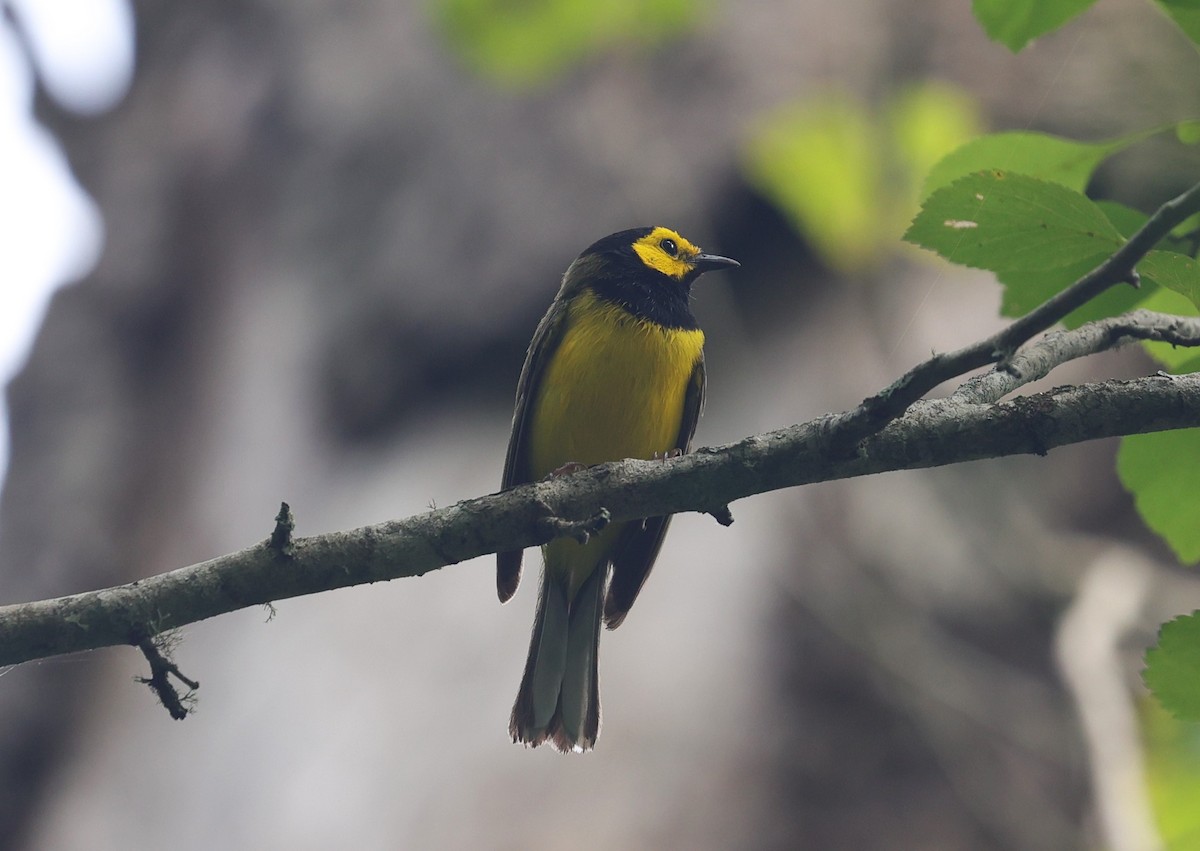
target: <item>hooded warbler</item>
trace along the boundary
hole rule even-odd
[[[705,395],[704,337],[689,306],[690,285],[704,272],[739,266],[738,261],[705,253],[675,231],[660,226],[619,231],[592,244],[567,269],[559,290],[537,328],[521,371],[503,478],[503,488],[540,479],[571,465],[590,465],[627,458],[649,459],[689,449]],[[612,629],[624,621],[659,552],[670,517],[611,524],[583,544],[566,537],[542,546],[543,564],[540,593],[527,662],[508,728],[513,740],[533,747],[548,741],[561,752],[592,749],[599,731],[598,648],[601,619]],[[497,591],[502,603],[514,594],[520,579],[522,551],[497,554]]]

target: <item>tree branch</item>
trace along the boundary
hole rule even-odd
[[[615,462],[397,521],[350,531],[294,539],[292,514],[284,502],[268,540],[242,551],[126,585],[49,600],[0,607],[0,665],[118,644],[139,646],[152,665],[149,683],[178,718],[183,706],[169,683],[169,673],[195,689],[149,640],[176,627],[246,607],[338,588],[416,575],[477,556],[538,545],[565,535],[585,539],[605,524],[687,511],[706,512],[726,524],[732,521],[727,505],[745,496],[815,482],[1018,454],[1043,454],[1055,447],[1104,437],[1200,426],[1200,376],[1166,376],[1062,388],[1005,402],[996,400],[1060,363],[1136,339],[1159,339],[1190,346],[1200,342],[1198,321],[1141,311],[1048,336],[1018,354],[1019,347],[1110,286],[1137,282],[1135,265],[1174,227],[1200,208],[1200,184],[1162,207],[1124,245],[1094,271],[995,335],[958,351],[932,357],[853,410],[675,459]],[[940,383],[997,360],[1002,368],[965,384],[947,400],[917,401]]]
[[[1088,323],[1075,329],[1053,332],[1014,355],[1005,368],[992,371],[969,380],[954,392],[954,398],[977,404],[985,404],[997,401],[1022,386],[1045,377],[1054,368],[1067,362],[1138,341],[1158,341],[1184,347],[1200,346],[1200,317],[1186,317],[1143,310],[1136,310],[1126,314]]]
[[[292,539],[281,548],[278,534],[245,550],[125,585],[48,600],[0,607],[0,664],[13,664],[43,657],[120,644],[142,645],[148,636],[242,608],[343,587],[412,576],[489,553],[538,545],[560,535],[577,535],[606,515],[614,522],[688,511],[713,512],[740,498],[787,487],[889,471],[924,468],[994,457],[1045,452],[1058,446],[1112,436],[1200,426],[1200,375],[1159,376],[1070,387],[993,404],[977,404],[958,397],[920,402],[867,441],[853,458],[829,453],[829,416],[667,461],[621,461],[474,499],[405,519],[348,531]]]
[[[919,364],[880,392],[867,398],[855,409],[832,420],[828,426],[833,434],[833,449],[838,452],[852,452],[859,442],[902,414],[913,403],[944,382],[991,363],[1006,364],[1018,348],[1109,288],[1124,283],[1139,286],[1136,265],[1175,227],[1200,210],[1200,183],[1163,205],[1119,249],[1093,270],[1036,308],[996,333],[976,343],[953,352],[937,355]]]

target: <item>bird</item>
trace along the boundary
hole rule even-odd
[[[595,464],[628,458],[655,459],[688,452],[705,397],[704,336],[689,305],[692,284],[702,273],[741,266],[735,259],[706,253],[671,228],[656,226],[623,230],[595,241],[568,266],[553,301],[537,326],[520,374],[501,490]],[[659,553],[670,519],[664,516],[610,524],[584,541],[559,538],[543,545],[540,590],[526,665],[508,728],[513,741],[534,747],[547,742],[561,753],[591,751],[599,733],[598,649],[601,621],[614,630],[626,618]],[[502,604],[515,594],[520,580],[523,550],[497,553],[497,592]]]

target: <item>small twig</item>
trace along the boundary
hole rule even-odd
[[[153,638],[146,638],[138,642],[136,646],[141,650],[150,664],[151,674],[150,678],[136,677],[136,681],[149,686],[174,720],[182,720],[187,717],[195,702],[194,693],[199,687],[199,683],[190,679],[181,673],[177,666],[163,654]],[[181,697],[170,681],[172,675],[189,688],[188,692]]]
[[[1136,310],[1122,315],[1088,323],[1075,329],[1051,332],[1042,339],[1018,352],[1005,366],[968,380],[952,394],[951,398],[974,404],[992,404],[1022,386],[1045,377],[1054,368],[1066,362],[1120,347],[1134,341],[1159,341],[1185,347],[1200,347],[1200,317],[1186,317],[1143,310]]]
[[[287,502],[282,502],[280,509],[275,518],[275,525],[268,542],[268,546],[277,553],[286,558],[291,557],[294,552],[292,537],[295,527],[295,519]]]
[[[590,517],[582,520],[570,520],[556,516],[544,517],[537,522],[538,530],[549,540],[561,537],[568,537],[573,538],[582,544],[586,544],[591,536],[603,530],[610,522],[610,512],[605,508],[601,507],[597,513]]]
[[[151,615],[157,633],[244,608],[345,587],[418,575],[478,556],[543,544],[560,532],[593,531],[599,521],[567,522],[545,518],[605,517],[616,523],[689,511],[705,512],[751,495],[817,482],[1050,450],[1064,445],[1113,436],[1200,426],[1200,374],[1106,382],[1065,388],[990,405],[975,405],[952,399],[919,402],[903,417],[869,439],[859,455],[834,459],[827,450],[828,417],[751,437],[723,447],[701,448],[669,464],[630,460],[610,463],[551,481],[528,484],[430,512],[359,529],[292,539],[295,554],[285,562],[261,542],[240,551],[120,586],[51,599],[0,606],[0,666],[100,647],[136,643]]]
[[[711,516],[721,525],[726,527],[731,526],[734,522],[734,518],[728,505],[724,505],[718,508],[706,512]]]

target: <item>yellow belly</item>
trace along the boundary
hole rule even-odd
[[[591,464],[626,458],[648,459],[673,449],[679,435],[689,381],[700,357],[704,338],[700,330],[667,329],[641,321],[617,306],[599,301],[586,292],[569,309],[567,329],[543,376],[533,410],[530,451],[533,478],[540,478],[568,462]]]
[[[627,458],[649,459],[672,450],[677,444],[689,382],[703,349],[703,332],[696,330],[667,329],[641,321],[617,306],[601,302],[587,292],[570,307],[567,329],[543,376],[533,410],[530,451],[532,478],[541,478],[570,461],[589,465]],[[570,575],[569,594],[572,599],[585,578],[601,563],[621,527],[613,525],[583,546],[572,539],[558,539],[543,548],[547,571],[564,572]]]

